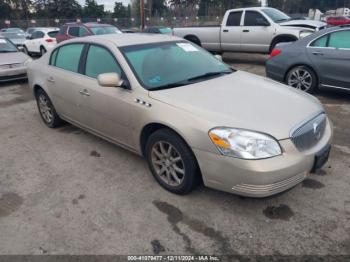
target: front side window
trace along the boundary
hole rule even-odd
[[[86,75],[93,78],[97,78],[99,74],[108,73],[115,73],[119,74],[120,77],[121,75],[121,69],[119,65],[117,63],[113,55],[105,48],[99,46],[91,45],[89,49],[86,61],[85,71],[85,75]]]
[[[80,59],[84,44],[68,44],[70,45],[65,45],[59,48],[56,57],[54,65],[57,67],[73,72],[78,72]]]
[[[79,27],[69,27],[68,34],[71,36],[78,37],[79,35]]]
[[[244,25],[247,26],[258,26],[267,25],[268,23],[268,22],[265,17],[258,12],[254,11],[246,11],[245,14]]]
[[[142,45],[125,46],[120,49],[131,67],[142,86],[148,90],[157,90],[169,88],[174,88],[180,86],[185,86],[193,83],[207,80],[211,78],[219,77],[226,74],[232,73],[232,70],[225,64],[201,48],[190,43],[189,42],[166,42]]]
[[[226,26],[240,26],[242,14],[242,12],[231,12],[228,17]]]
[[[340,31],[332,33],[331,33],[328,46],[330,47],[337,48],[343,48],[350,49],[350,30],[343,30],[345,31]]]

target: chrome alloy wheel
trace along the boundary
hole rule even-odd
[[[51,106],[51,104],[47,98],[44,94],[40,94],[38,98],[40,112],[43,118],[47,123],[51,123],[53,119],[53,112]]]
[[[288,85],[295,88],[305,92],[309,91],[313,84],[313,78],[311,74],[307,70],[300,68],[296,68],[289,74],[288,83]]]
[[[153,145],[151,153],[151,159],[153,167],[157,175],[167,184],[171,186],[179,186],[183,182],[185,175],[185,168],[183,160],[181,156],[175,148],[175,147],[168,142],[163,141],[159,141]]]

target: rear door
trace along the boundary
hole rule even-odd
[[[235,12],[230,12],[226,20],[226,24],[221,26],[221,31],[220,35],[221,39],[221,47],[222,51],[240,51],[241,49],[241,23],[243,11],[233,11]]]
[[[52,93],[54,104],[59,114],[68,119],[79,124],[84,123],[83,114],[81,109],[82,99],[81,93],[84,88],[83,84],[84,76],[79,73],[80,67],[80,61],[85,45],[81,43],[62,45],[60,48],[55,49],[50,58],[50,65],[48,69],[49,74],[47,80],[49,86]]]
[[[103,87],[99,85],[97,79],[98,75],[105,73],[118,73],[124,80],[126,78],[114,55],[105,47],[100,45],[90,44],[86,57],[85,70],[85,78],[83,82],[88,95],[84,95],[82,108],[85,115],[86,124],[90,129],[119,143],[126,145],[130,145],[131,141],[130,129],[131,113],[131,106],[134,102],[132,95],[132,91],[126,89],[114,87]],[[101,63],[97,61],[104,61]]]
[[[40,52],[41,41],[42,41],[45,35],[45,33],[41,31],[36,31],[35,34],[35,36],[32,41],[32,47],[31,45],[32,51],[30,52],[36,52],[36,53]]]
[[[315,68],[317,69],[321,84],[327,86],[346,88],[350,88],[350,62],[350,30],[343,29],[326,35],[322,37],[311,43],[307,50],[309,56]]]
[[[257,11],[245,11],[244,18],[244,24],[242,28],[241,45],[241,51],[246,52],[262,52],[264,53],[269,52],[271,41],[273,37],[274,29],[273,27],[264,15]]]

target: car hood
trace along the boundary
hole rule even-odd
[[[12,64],[23,63],[29,58],[26,54],[23,53],[18,51],[19,52],[4,53],[0,53],[0,65]]]
[[[323,22],[314,20],[292,20],[288,21],[280,23],[281,26],[306,26],[304,27],[309,28],[311,27],[315,29],[318,28],[325,27],[327,24]]]
[[[186,111],[206,120],[214,127],[220,126],[231,127],[253,130],[269,134],[280,140],[289,138],[291,130],[324,109],[317,99],[305,93],[298,91],[269,79],[261,77],[242,71],[238,71],[229,75],[177,88],[149,92],[150,97]]]

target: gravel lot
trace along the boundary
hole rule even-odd
[[[330,160],[325,168],[288,192],[266,199],[249,199],[209,189],[202,186],[188,196],[177,196],[164,191],[152,177],[143,159],[70,125],[54,130],[45,127],[38,114],[35,102],[24,81],[0,85],[0,254],[217,254],[253,254],[272,255],[281,254],[300,255],[350,254],[350,92],[321,91],[317,96],[323,103],[334,125],[335,133],[333,148]],[[224,57],[227,62],[240,69],[263,75],[266,56],[254,55],[229,54]]]

